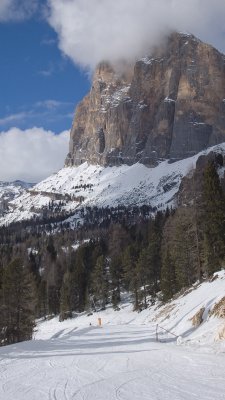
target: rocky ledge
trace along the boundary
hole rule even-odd
[[[154,50],[151,55],[138,60],[134,65],[129,65],[120,73],[107,63],[102,63],[96,68],[90,92],[78,106],[76,112],[71,132],[69,153],[66,160],[66,166],[79,165],[86,161],[92,164],[109,165],[132,164],[136,162],[140,162],[146,165],[155,165],[159,159],[167,158],[174,160],[185,158],[191,156],[208,147],[225,141],[225,56],[211,46],[200,41],[192,35],[172,33],[164,45]]]

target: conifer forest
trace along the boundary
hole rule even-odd
[[[127,208],[123,206],[111,208],[94,209],[88,208],[83,210],[84,223],[75,230],[49,218],[41,221],[25,221],[0,228],[0,344],[5,345],[31,339],[36,319],[59,315],[60,322],[76,314],[85,311],[89,313],[103,309],[109,304],[118,311],[122,293],[128,292],[132,293],[133,309],[140,311],[152,304],[159,298],[165,303],[177,293],[197,281],[201,281],[209,277],[224,265],[225,253],[225,194],[217,172],[217,161],[207,162],[201,174],[197,169],[188,176],[182,186],[188,186],[188,191],[181,188],[177,208],[162,211],[152,210],[147,206]]]

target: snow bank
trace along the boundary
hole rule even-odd
[[[103,312],[88,316],[84,313],[70,320],[59,323],[58,318],[38,323],[38,328],[34,340],[0,348],[0,399],[9,400],[85,400],[138,400],[142,399],[161,400],[224,400],[225,364],[224,351],[224,320],[211,316],[209,312],[224,296],[225,288],[225,271],[220,271],[216,280],[197,285],[190,291],[162,307],[158,304],[140,313],[134,313],[128,298],[124,298],[120,311],[113,311],[109,308]],[[193,328],[191,318],[204,306],[203,322],[197,329]],[[158,327],[159,341],[156,341],[156,324],[165,329],[171,329],[175,335],[180,335],[177,339],[170,334],[165,336]],[[97,326],[97,318],[102,318],[102,327]]]
[[[225,291],[225,271],[223,270],[214,275],[214,279],[195,285],[184,294],[164,305],[159,303],[141,312],[133,312],[132,305],[126,297],[121,304],[119,311],[113,311],[111,307],[103,311],[87,316],[87,313],[79,314],[74,318],[63,322],[59,322],[57,317],[52,320],[38,323],[35,339],[49,339],[57,337],[63,337],[69,333],[73,328],[79,329],[90,326],[96,326],[98,323],[98,317],[102,319],[103,326],[110,325],[122,326],[123,325],[148,326],[151,331],[156,332],[156,327],[158,324],[158,332],[159,340],[165,342],[175,342],[178,337],[178,344],[199,346],[198,345],[216,349],[225,349],[225,319],[214,316],[211,312],[216,304],[224,297]],[[204,307],[204,312],[202,316],[202,322],[199,326],[195,327],[192,322],[193,317]]]

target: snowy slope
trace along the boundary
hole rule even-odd
[[[31,188],[36,184],[33,183],[29,183],[21,181],[6,182],[0,181],[0,198],[2,199],[9,200],[14,198],[22,194],[27,190]]]
[[[153,207],[164,208],[172,205],[176,202],[175,197],[178,190],[182,177],[188,174],[195,166],[196,161],[201,154],[206,154],[212,150],[225,153],[225,144],[221,144],[208,149],[192,157],[171,164],[167,161],[163,161],[156,168],[149,168],[139,163],[135,164],[131,166],[123,165],[119,167],[107,167],[92,165],[85,163],[77,167],[71,167],[65,168],[36,185],[27,193],[20,196],[10,203],[11,207],[0,220],[0,225],[24,219],[28,219],[35,215],[40,215],[45,207],[47,207],[51,200],[62,201],[65,203],[63,209],[67,211],[76,210],[81,206],[96,206],[101,207],[123,205],[150,205]]]
[[[4,220],[4,215],[7,214],[12,211],[12,206],[10,203],[17,198],[22,196],[26,194],[28,189],[33,188],[31,187],[35,185],[34,184],[21,181],[6,182],[0,181],[0,221],[2,217]]]
[[[80,328],[86,327],[91,323],[94,327],[97,323],[97,318],[101,317],[104,325],[133,325],[140,326],[145,325],[154,330],[158,324],[159,339],[173,341],[179,337],[179,343],[191,345],[195,345],[200,344],[205,346],[218,347],[225,349],[225,330],[224,333],[224,341],[219,341],[218,334],[225,326],[225,319],[216,317],[210,314],[214,307],[225,295],[225,269],[214,274],[214,279],[195,285],[177,298],[163,305],[159,302],[155,305],[141,312],[133,312],[133,307],[127,294],[120,306],[120,311],[113,311],[110,307],[104,311],[99,312],[87,317],[86,313],[77,316],[77,318],[59,323],[57,317],[51,320],[38,325],[38,329],[35,335],[35,339],[50,339],[56,335],[62,337],[68,333],[73,327]],[[201,308],[205,308],[202,324],[197,328],[193,328],[192,318]],[[164,329],[168,330],[171,333],[166,333]]]
[[[138,314],[132,312],[130,306],[124,302],[120,311],[114,312],[110,309],[89,317],[85,315],[60,323],[56,318],[40,324],[33,341],[0,348],[0,399],[9,400],[148,400],[224,400],[225,364],[225,347],[222,343],[216,346],[212,341],[213,337],[208,329],[210,322],[215,330],[225,321],[211,317],[211,322],[206,319],[202,326],[194,332],[187,332],[190,327],[190,317],[203,305],[209,308],[225,294],[225,272],[221,271],[213,282],[204,283],[185,296],[179,298],[168,305],[176,307],[164,322],[161,317],[154,320],[161,309],[156,306]],[[177,334],[183,334],[185,340],[192,338],[192,342],[195,346],[178,345],[175,338],[159,336],[161,341],[156,342],[155,327],[158,322],[165,327],[170,327]],[[102,317],[103,327],[97,327],[97,317]],[[203,338],[205,347],[198,346]]]

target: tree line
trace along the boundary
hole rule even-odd
[[[203,171],[192,171],[185,184],[188,190],[181,192],[179,203],[176,209],[157,212],[153,218],[147,209],[142,208],[149,218],[140,218],[140,212],[136,220],[124,218],[124,214],[130,215],[127,210],[117,213],[117,219],[110,218],[110,224],[106,226],[97,223],[76,230],[64,229],[53,234],[46,232],[39,232],[35,235],[26,230],[22,240],[17,239],[17,235],[10,227],[0,231],[0,344],[4,345],[30,339],[34,328],[35,318],[46,318],[53,315],[59,315],[60,321],[72,317],[74,313],[86,311],[90,313],[104,308],[110,304],[118,311],[122,298],[127,292],[131,293],[134,310],[141,311],[159,299],[165,302],[172,298],[174,294],[198,281],[205,279],[224,266],[225,252],[225,200],[215,161],[210,161]],[[98,212],[96,209],[88,214],[94,216]],[[106,214],[106,210],[99,210],[100,215]],[[107,216],[111,212],[107,209]],[[115,218],[115,208],[113,214]]]

